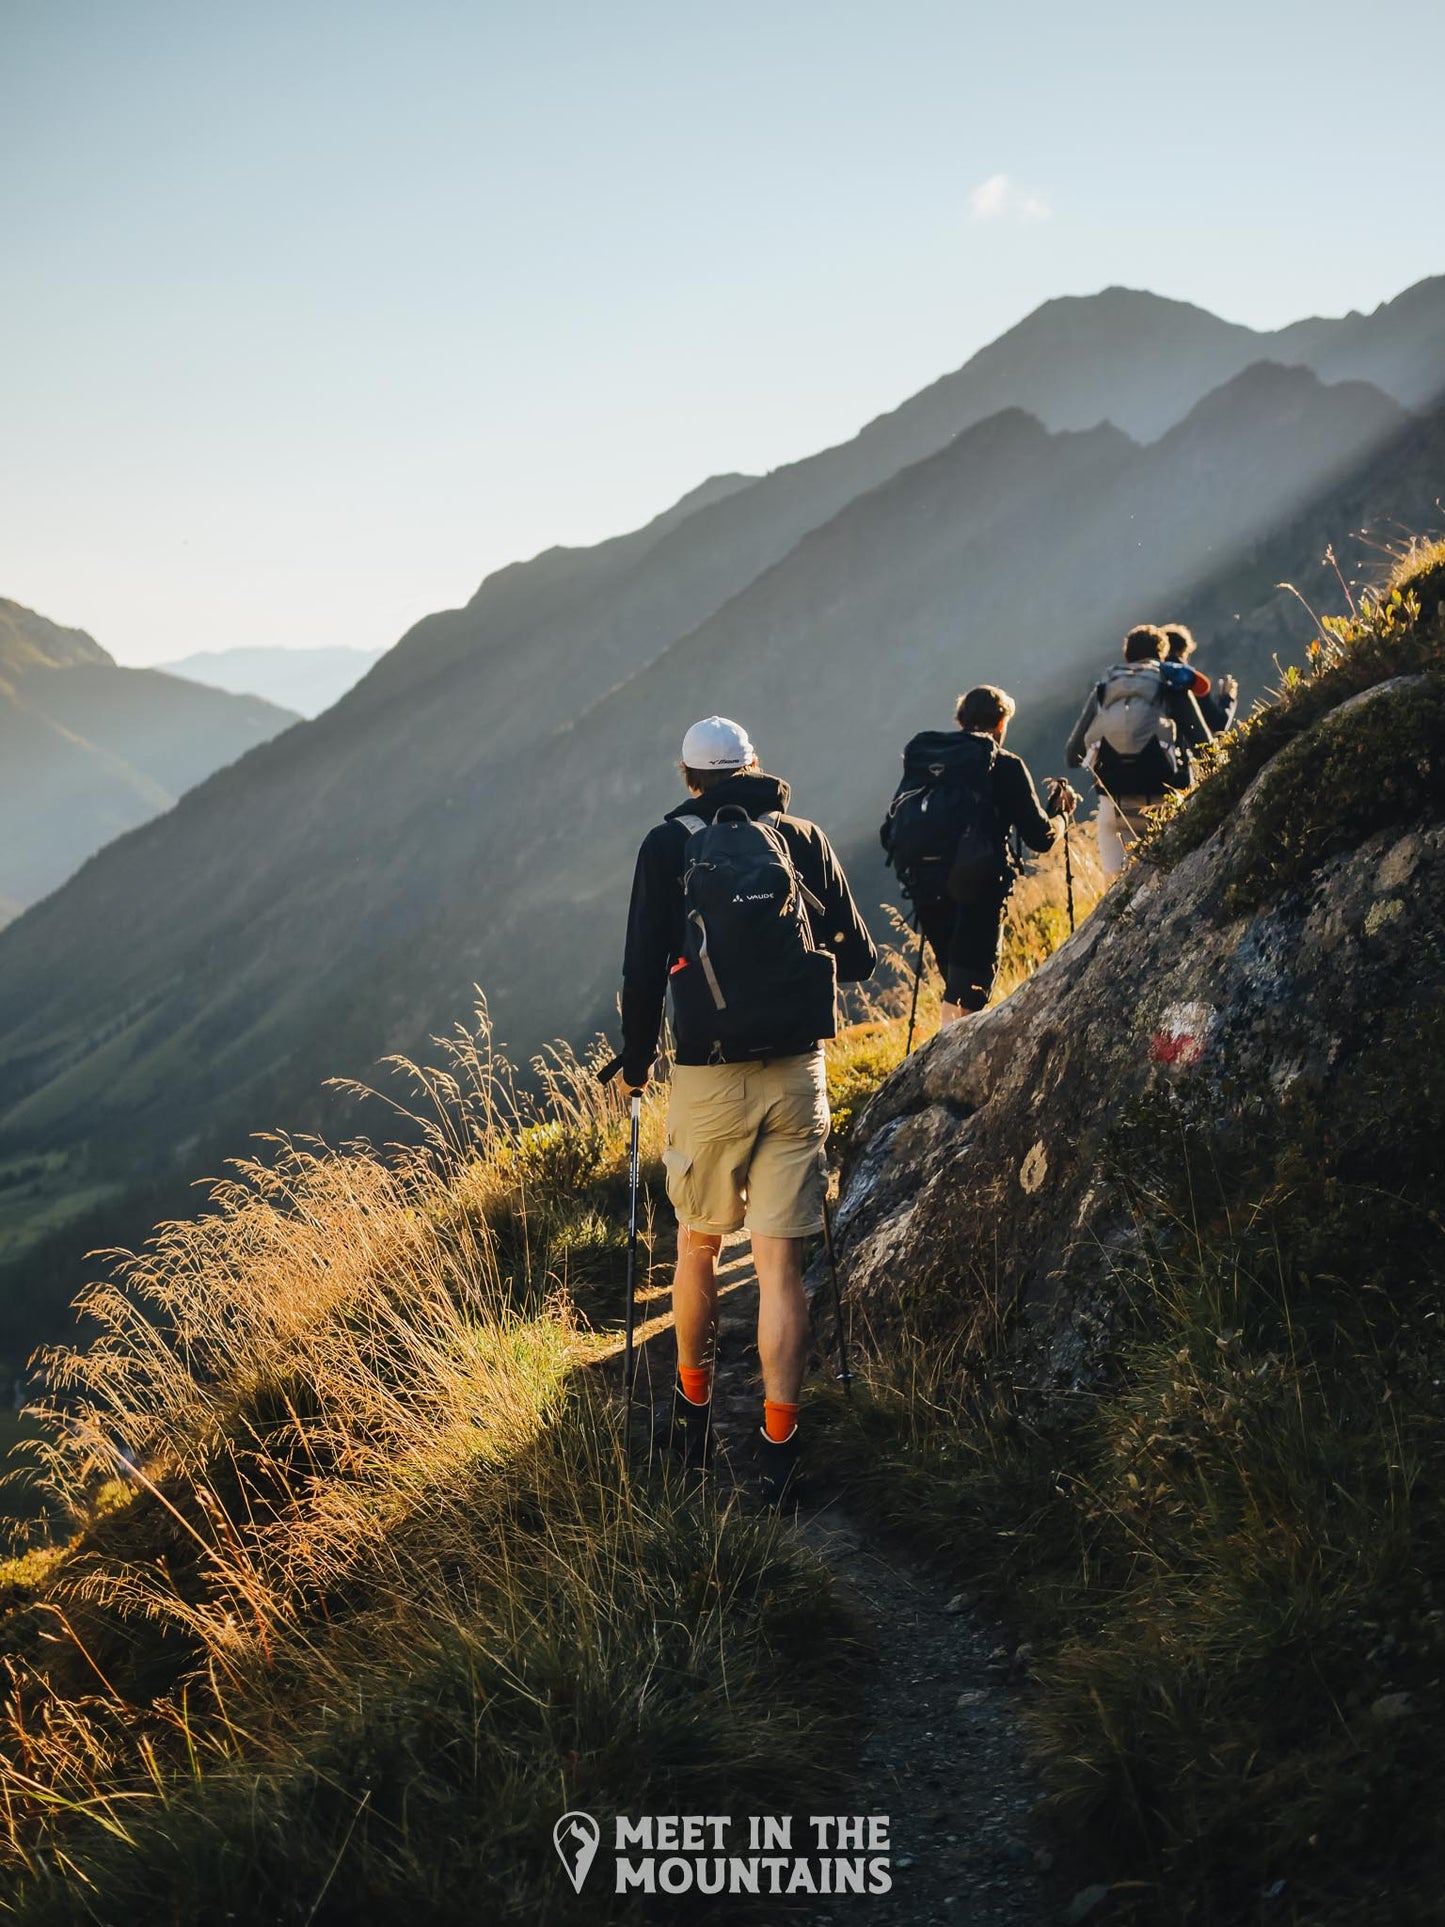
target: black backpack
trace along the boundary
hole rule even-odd
[[[801,1042],[818,1042],[836,1035],[836,964],[832,953],[815,947],[807,906],[823,908],[800,881],[775,813],[754,820],[739,805],[724,805],[709,823],[693,815],[675,818],[689,834],[682,881],[685,925],[683,952],[671,971],[675,1029],[694,1048],[709,1046],[712,1060],[722,1062],[797,1053]]]
[[[1007,861],[993,794],[993,774],[999,746],[991,737],[956,730],[922,732],[911,740],[904,752],[904,772],[880,832],[880,840],[907,896],[913,904],[948,899],[961,903],[972,902],[1007,880]]]

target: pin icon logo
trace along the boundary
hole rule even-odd
[[[600,1826],[590,1814],[579,1811],[569,1811],[560,1817],[554,1827],[554,1845],[576,1892],[580,1894],[600,1841]]]

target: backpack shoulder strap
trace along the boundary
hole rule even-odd
[[[792,874],[794,883],[802,901],[819,914],[823,913],[826,907],[822,900],[810,889],[803,879],[783,829],[785,811],[775,810],[763,814],[754,821],[768,825]]]
[[[708,828],[707,822],[700,817],[689,814],[669,818],[684,828],[688,836],[694,835]]]

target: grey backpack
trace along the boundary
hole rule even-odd
[[[1181,785],[1182,778],[1176,727],[1169,710],[1169,690],[1157,662],[1115,664],[1096,688],[1097,710],[1085,734],[1086,749],[1094,753],[1087,759],[1102,787],[1113,795],[1154,795]]]

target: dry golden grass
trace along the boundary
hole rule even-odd
[[[551,1821],[571,1803],[676,1811],[678,1801],[782,1803],[800,1775],[836,1791],[846,1753],[831,1674],[850,1663],[847,1627],[818,1570],[767,1523],[651,1476],[629,1477],[616,1402],[580,1368],[592,1347],[550,1265],[564,1222],[612,1212],[627,1150],[624,1106],[565,1052],[548,1059],[538,1100],[521,1101],[482,1033],[451,1038],[439,1071],[398,1066],[412,1088],[399,1122],[410,1143],[389,1153],[278,1142],[215,1188],[209,1214],[167,1227],[86,1294],[94,1342],[52,1352],[43,1475],[75,1526],[68,1546],[15,1561],[0,1578],[0,1905],[25,1920],[178,1918],[252,1921],[453,1918],[483,1906],[543,1920],[557,1897]]]

